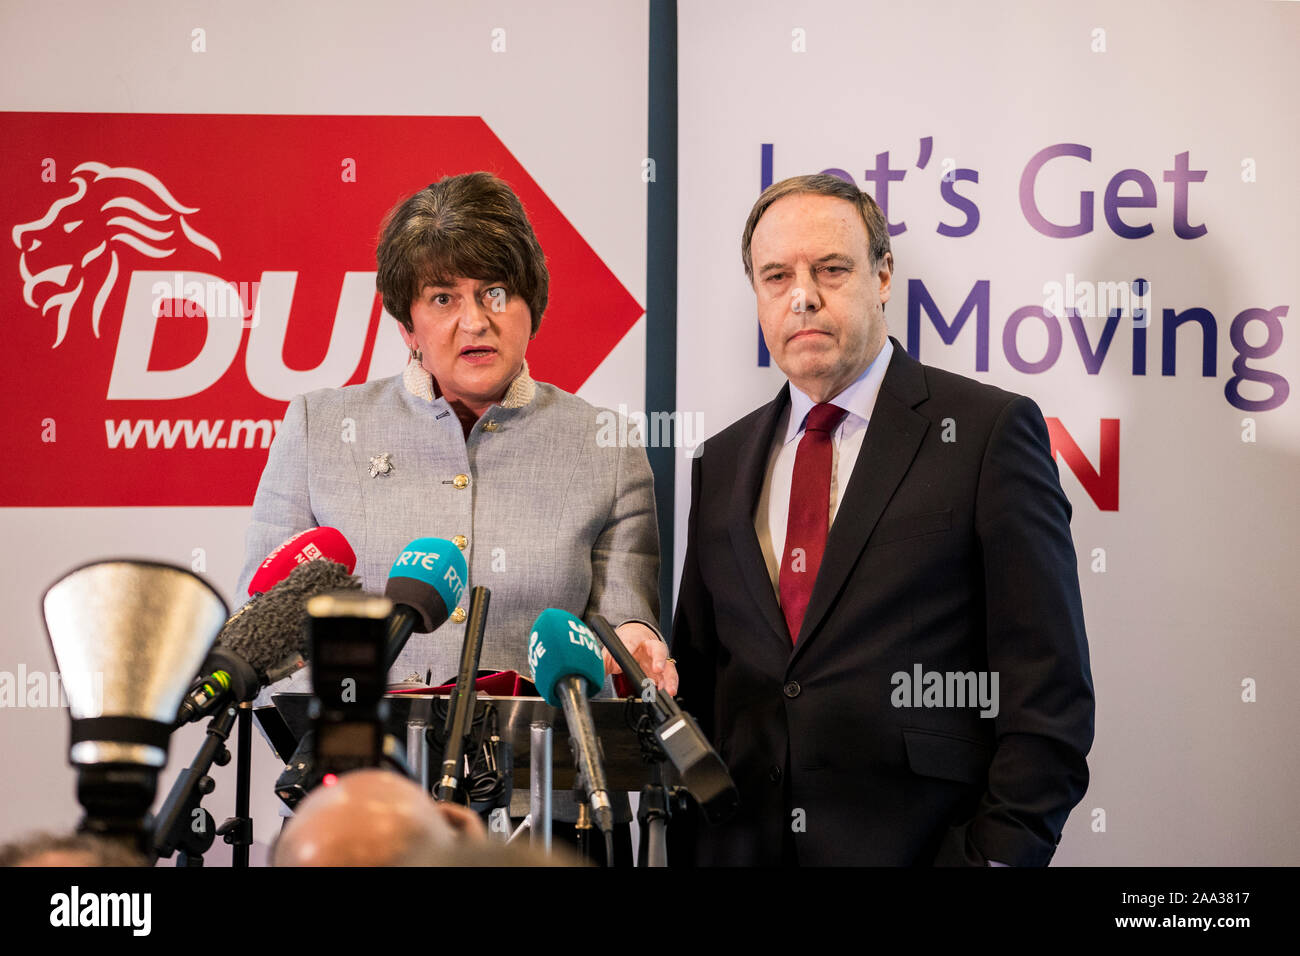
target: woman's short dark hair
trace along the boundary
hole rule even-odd
[[[830,174],[818,174],[791,177],[771,185],[759,196],[751,210],[742,235],[742,258],[747,278],[753,281],[751,250],[752,237],[759,220],[771,205],[784,196],[809,193],[844,199],[855,205],[867,231],[871,268],[875,268],[890,251],[890,242],[887,222],[881,209],[871,196],[852,183]]]
[[[531,333],[536,334],[548,301],[549,274],[543,253],[519,199],[504,181],[486,171],[446,177],[407,198],[388,213],[383,223],[377,251],[377,284],[385,309],[411,332],[410,306],[426,285],[444,285],[459,277],[503,282],[509,295],[523,297],[531,312]]]

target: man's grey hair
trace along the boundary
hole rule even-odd
[[[753,268],[751,254],[752,237],[758,222],[770,206],[782,197],[798,194],[812,194],[841,198],[855,205],[867,231],[871,267],[875,269],[891,251],[887,221],[880,207],[870,195],[857,188],[855,184],[829,174],[817,174],[791,177],[772,184],[757,199],[746,222],[742,237],[742,259],[747,278],[753,283]]]

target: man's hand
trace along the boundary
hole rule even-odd
[[[678,676],[674,663],[668,660],[668,646],[646,625],[635,622],[627,622],[614,629],[624,645],[633,655],[647,676],[654,680],[657,689],[665,691],[671,696],[676,694],[678,687]],[[618,674],[623,672],[607,649],[603,649],[606,674]]]

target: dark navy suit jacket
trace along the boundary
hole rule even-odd
[[[1046,865],[1069,813],[1086,791],[1094,702],[1070,519],[1041,412],[1030,399],[918,363],[896,342],[850,482],[844,490],[798,640],[792,643],[754,531],[754,517],[778,421],[789,402],[788,386],[772,401],[709,440],[694,464],[688,546],[674,623],[673,644],[684,704],[699,720],[731,770],[741,795],[741,814],[729,824],[700,829],[696,861],[705,864],[983,864]],[[924,672],[998,674],[997,716],[981,718],[979,706],[899,707],[896,673],[914,674],[917,664]]]

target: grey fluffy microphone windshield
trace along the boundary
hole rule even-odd
[[[319,559],[298,565],[287,577],[259,597],[252,599],[227,621],[216,641],[216,647],[237,654],[259,673],[268,674],[274,672],[306,647],[306,600],[316,595],[338,590],[361,590],[360,581],[341,564],[327,559]]]
[[[199,719],[212,713],[227,700],[250,701],[261,688],[274,683],[304,666],[307,647],[307,620],[306,601],[314,596],[340,590],[359,591],[360,583],[342,564],[326,559],[317,559],[297,566],[288,576],[266,592],[250,600],[225,623],[209,656],[201,678],[182,702],[175,726]]]

